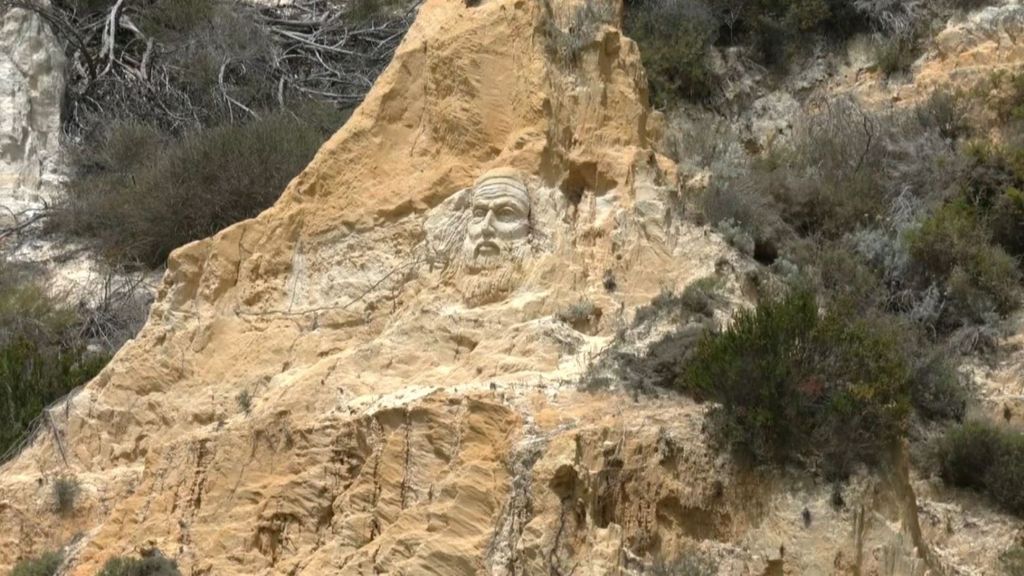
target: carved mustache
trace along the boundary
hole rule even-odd
[[[496,243],[490,240],[483,240],[474,248],[474,256],[478,256],[482,253],[489,254],[498,254],[501,250],[500,246]]]

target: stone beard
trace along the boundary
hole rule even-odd
[[[468,303],[481,304],[499,300],[513,290],[521,275],[521,263],[531,250],[530,198],[526,186],[515,178],[501,176],[481,179],[473,189],[464,241],[454,270],[456,286]]]

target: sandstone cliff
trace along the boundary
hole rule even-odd
[[[428,0],[393,61],[359,109],[268,212],[174,252],[146,327],[92,383],[50,413],[47,424],[18,457],[0,469],[0,571],[40,550],[70,544],[68,574],[92,575],[111,556],[155,548],[177,559],[184,574],[638,574],[692,546],[719,560],[723,574],[860,574],[988,573],[1020,525],[974,502],[961,502],[944,493],[922,503],[914,493],[933,489],[914,479],[903,456],[885,473],[856,475],[837,507],[830,488],[804,475],[749,476],[708,443],[702,427],[705,408],[684,397],[633,395],[618,387],[588,392],[579,384],[625,327],[627,344],[641,348],[658,326],[635,326],[635,310],[665,289],[678,290],[711,273],[723,277],[727,288],[712,321],[725,322],[733,309],[749,304],[748,263],[715,235],[679,217],[681,186],[672,165],[655,150],[662,118],[650,109],[636,45],[609,23],[594,32],[574,58],[566,58],[551,27],[568,30],[573,5],[522,0],[492,0],[473,7],[450,0]],[[52,513],[52,483],[71,473],[82,482],[83,493],[70,516]]]

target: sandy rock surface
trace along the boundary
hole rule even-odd
[[[25,556],[70,543],[67,574],[92,575],[109,557],[156,549],[177,560],[184,574],[643,574],[657,558],[668,560],[693,547],[718,560],[722,574],[987,574],[1020,525],[977,504],[972,525],[988,530],[984,548],[967,528],[929,520],[957,502],[956,495],[919,503],[921,484],[901,454],[889,470],[855,475],[837,502],[832,489],[801,474],[745,474],[705,438],[703,407],[684,397],[636,395],[617,386],[590,391],[581,385],[643,303],[718,271],[727,286],[715,322],[750,302],[749,273],[755,266],[715,235],[682,219],[676,169],[656,150],[662,118],[650,110],[637,46],[612,25],[601,27],[573,66],[553,56],[547,25],[568,26],[571,4],[491,0],[473,8],[451,0],[427,0],[392,62],[358,110],[266,213],[174,252],[147,325],[93,382],[57,408],[24,452],[0,468],[0,573]],[[57,478],[73,474],[82,482],[82,495],[69,516],[53,513],[52,487]]]

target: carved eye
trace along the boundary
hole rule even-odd
[[[500,211],[498,215],[500,220],[507,222],[514,221],[518,216],[517,212],[511,208],[505,208]]]
[[[477,218],[481,218],[481,219],[485,217],[487,213],[487,209],[482,207],[475,207],[472,211],[473,217]]]

